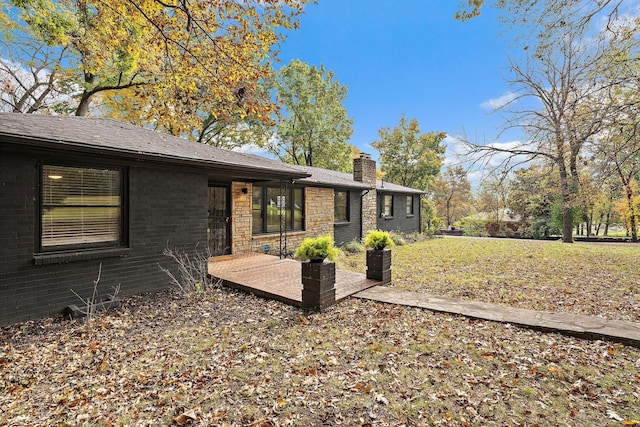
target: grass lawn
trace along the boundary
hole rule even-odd
[[[444,296],[481,301],[530,309],[602,316],[611,319],[640,322],[640,245],[624,244],[563,243],[542,241],[476,238],[448,238],[435,239],[393,248],[393,286],[403,289]],[[341,267],[356,271],[365,272],[364,255],[355,253],[340,260]]]
[[[204,297],[179,297],[171,292],[126,298],[121,309],[102,315],[91,324],[49,318],[0,329],[0,426],[76,426],[76,425],[634,426],[640,422],[640,350],[627,346],[531,331],[504,324],[474,320],[352,298],[322,313],[311,313],[226,289],[214,289]],[[608,263],[612,293],[619,278],[638,281],[627,256],[605,256],[609,252],[574,244],[570,250],[554,243],[440,239],[394,249],[395,286],[424,290],[439,282],[439,289],[455,289],[451,295],[477,291],[477,297],[498,292],[481,292],[479,280],[515,280],[524,273],[510,272],[516,266],[534,266],[529,256],[550,260],[543,267],[557,266],[557,272],[597,260]],[[526,271],[527,277],[541,277],[536,292],[542,287],[563,287],[548,279],[548,271]],[[575,304],[555,307],[583,312],[592,304],[576,297]],[[518,297],[517,300],[537,303],[545,298]],[[615,254],[626,254],[632,247],[609,250]],[[425,280],[411,285],[411,274]],[[566,274],[573,284],[579,274]],[[585,272],[599,271],[587,264]]]

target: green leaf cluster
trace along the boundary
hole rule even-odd
[[[439,172],[444,161],[445,145],[441,143],[446,137],[446,133],[438,132],[421,133],[417,119],[408,120],[403,116],[397,126],[393,128],[383,128],[379,130],[379,139],[370,145],[380,153],[380,167],[385,180],[405,186],[420,189],[426,189],[428,185]]]
[[[364,240],[364,244],[366,248],[376,250],[381,250],[390,247],[394,246],[394,242],[389,232],[380,230],[369,230]]]
[[[279,117],[275,117],[276,125],[276,137],[268,149],[285,162],[347,172],[351,172],[351,146],[348,142],[352,134],[353,119],[348,116],[344,103],[347,95],[347,88],[336,80],[333,72],[325,70],[324,66],[316,67],[298,60],[293,60],[278,71],[270,84],[275,93],[281,109]]]
[[[332,261],[335,260],[338,255],[339,251],[334,245],[334,239],[329,235],[322,235],[316,238],[306,238],[296,250],[294,254],[294,257],[299,260],[328,259]]]

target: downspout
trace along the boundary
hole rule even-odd
[[[424,193],[419,195],[418,218],[419,216],[419,233],[421,234],[423,233],[422,220],[421,210],[422,204],[422,199],[427,196]]]

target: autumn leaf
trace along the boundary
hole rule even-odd
[[[353,386],[350,388],[352,389],[365,392],[370,392],[372,389],[372,387],[368,385],[364,385],[358,382]]]
[[[196,411],[191,410],[183,413],[171,419],[177,424],[180,425],[184,425],[192,421],[193,421],[197,420],[197,416],[195,412]]]

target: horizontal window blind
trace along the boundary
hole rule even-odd
[[[122,170],[112,169],[85,168],[44,165],[42,169],[43,178],[42,197],[42,232],[41,243],[43,250],[64,246],[121,243],[122,203]]]

